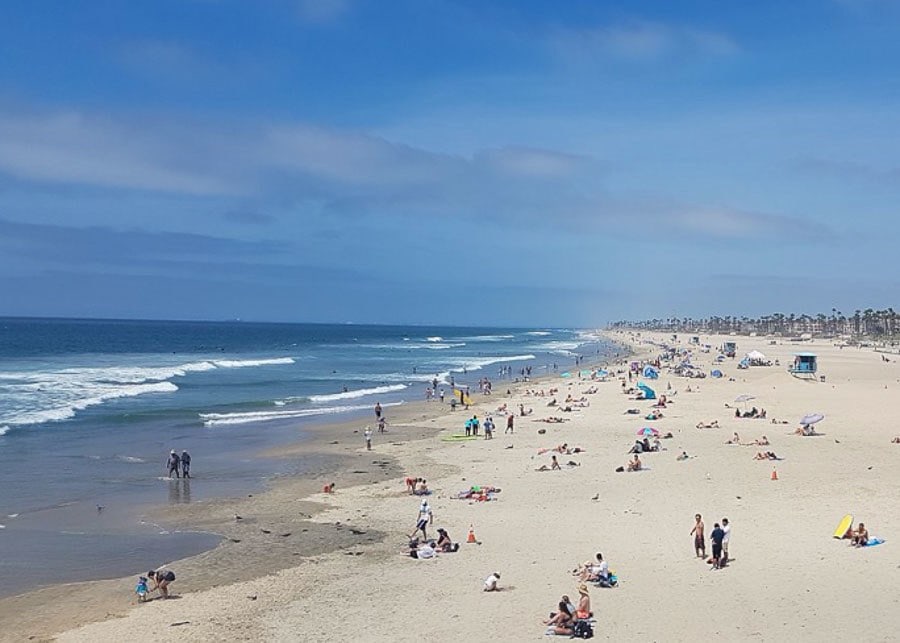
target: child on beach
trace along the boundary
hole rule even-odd
[[[484,582],[484,587],[483,591],[488,592],[499,591],[498,583],[500,578],[500,573],[494,572],[486,578]]]
[[[370,427],[366,427],[364,432],[364,436],[366,443],[366,447],[369,452],[372,448],[372,432]]]
[[[137,584],[135,589],[135,593],[138,597],[139,602],[145,602],[149,593],[148,582],[148,577],[140,576]]]

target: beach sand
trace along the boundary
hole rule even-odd
[[[344,461],[335,494],[312,493],[324,480],[285,480],[253,498],[208,503],[207,510],[169,518],[242,540],[172,566],[179,578],[172,586],[179,599],[133,606],[133,578],[53,588],[0,602],[1,635],[11,640],[57,636],[60,641],[124,640],[145,632],[162,641],[265,640],[306,641],[541,640],[544,620],[563,594],[577,597],[572,569],[601,550],[620,580],[618,589],[591,589],[597,636],[669,641],[714,637],[735,640],[780,641],[851,637],[867,641],[894,640],[900,625],[896,588],[900,585],[900,514],[895,509],[900,493],[900,445],[889,443],[900,431],[891,415],[900,386],[900,358],[886,363],[870,349],[838,348],[826,342],[770,345],[767,338],[737,337],[739,355],[756,348],[782,365],[736,370],[736,360],[723,363],[724,379],[689,380],[662,373],[652,385],[660,395],[673,386],[663,420],[642,420],[652,402],[629,400],[616,377],[598,385],[588,408],[566,413],[544,406],[549,398],[525,396],[526,388],[558,388],[579,398],[591,383],[555,377],[515,388],[509,397],[502,383],[470,411],[482,417],[502,403],[534,407],[534,416],[517,419],[514,436],[503,435],[503,418],[498,418],[494,441],[442,442],[437,436],[461,431],[467,413],[417,409],[367,454],[356,423],[328,431]],[[471,524],[481,544],[463,543],[459,552],[420,562],[405,555],[406,536],[413,528],[420,499],[404,494],[403,475],[427,477],[436,523],[462,542]],[[708,534],[723,516],[732,521],[731,564],[718,572],[694,556],[690,533],[695,512],[703,514]],[[647,471],[617,474],[639,428],[649,425],[673,434],[662,452],[642,455]],[[858,550],[830,536],[846,512],[887,543]],[[798,380],[785,371],[797,349],[817,352],[825,382]],[[565,442],[587,452],[557,457],[582,464],[562,471],[536,472],[551,456],[536,451]],[[496,502],[473,503],[453,498],[473,483],[501,486]],[[743,393],[757,397],[750,404],[767,410],[768,420],[734,419],[733,400]],[[813,411],[825,414],[818,438],[791,435],[799,417]],[[768,435],[770,447],[725,445],[735,430],[745,442]],[[482,593],[484,577],[500,571],[502,592]],[[757,450],[774,450],[783,461],[753,461]],[[644,333],[634,350],[655,356],[660,349],[641,342],[653,336]],[[557,414],[570,420],[559,425],[532,421]],[[708,371],[715,352],[694,357]],[[716,419],[721,428],[697,430],[695,424]],[[702,336],[702,342],[718,345],[724,338]],[[675,458],[683,450],[693,457],[682,463]],[[633,406],[643,414],[624,415]]]

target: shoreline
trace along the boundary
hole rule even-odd
[[[304,560],[332,552],[362,555],[362,549],[384,542],[385,534],[348,520],[322,524],[315,517],[330,510],[330,498],[321,493],[324,482],[337,482],[337,492],[388,482],[398,482],[405,473],[398,459],[378,448],[378,444],[404,445],[436,438],[444,428],[434,425],[462,415],[445,404],[420,400],[391,408],[392,419],[383,438],[376,432],[371,454],[363,448],[362,428],[367,422],[360,418],[306,425],[304,439],[256,453],[259,458],[321,457],[327,464],[317,471],[265,478],[262,491],[242,497],[217,497],[184,505],[158,505],[145,518],[173,530],[213,534],[222,538],[218,545],[202,553],[166,564],[180,571],[176,593],[201,592],[208,589],[258,579],[289,568]],[[136,575],[146,572],[141,566],[132,576],[54,584],[0,599],[0,621],[9,624],[9,631],[25,632],[35,640],[49,640],[63,630],[123,616],[136,607],[131,593]],[[558,377],[559,373],[546,373],[521,382],[501,380],[494,385],[503,390],[537,385]],[[507,398],[503,392],[489,396],[474,395],[473,409],[479,409],[482,402]],[[585,357],[584,369],[622,359],[611,355],[605,360],[594,361]],[[451,473],[453,469],[432,465],[428,476],[435,478]],[[614,351],[628,351],[627,343],[605,337]],[[284,504],[290,504],[296,516],[284,516]],[[150,561],[149,565],[158,566],[162,561]]]

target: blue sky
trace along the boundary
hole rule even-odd
[[[0,314],[162,318],[589,326],[620,318],[895,307],[900,289],[893,262],[900,231],[900,1],[834,0],[754,3],[434,0],[224,0],[35,2],[6,5],[0,25]]]

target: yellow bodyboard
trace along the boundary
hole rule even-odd
[[[839,539],[843,538],[846,533],[851,526],[853,521],[853,515],[848,514],[843,517],[833,535],[833,537]]]

